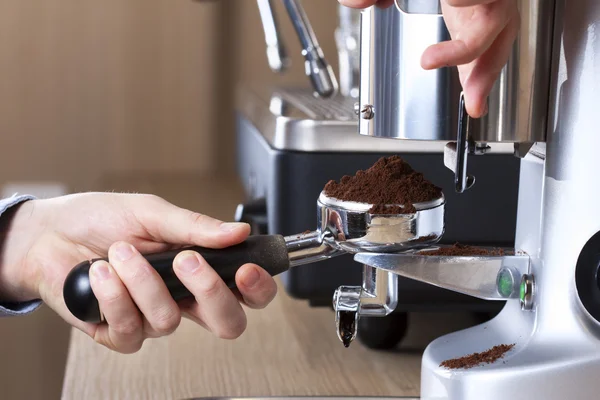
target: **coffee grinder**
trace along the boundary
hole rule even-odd
[[[265,87],[247,86],[238,89],[236,107],[237,169],[248,199],[237,208],[236,220],[250,222],[255,234],[279,234],[290,235],[313,229],[315,214],[315,200],[327,182],[369,167],[381,157],[398,154],[437,185],[443,188],[446,196],[446,230],[441,243],[467,242],[484,246],[514,246],[519,167],[511,144],[493,143],[486,148],[487,157],[469,159],[469,170],[478,177],[478,184],[461,196],[454,192],[451,172],[444,167],[443,158],[445,141],[393,140],[372,135],[359,135],[358,100],[361,64],[360,55],[361,11],[340,6],[335,38],[338,50],[339,69],[336,76],[327,62],[300,2],[296,0],[282,0],[303,49],[302,54],[294,55],[287,52],[279,28],[280,22],[269,0],[257,0],[264,31],[268,64],[274,72],[284,73],[290,62],[305,62],[308,79],[303,87]],[[398,286],[393,306],[369,311],[376,314],[389,314],[388,318],[373,318],[365,314],[359,320],[359,341],[372,348],[390,348],[396,346],[406,332],[409,312],[444,312],[463,311],[472,312],[476,320],[487,319],[501,309],[501,303],[489,302],[392,274],[388,277]],[[389,275],[354,261],[350,254],[289,270],[281,278],[286,292],[295,298],[305,300],[314,306],[331,306],[331,294],[341,285],[362,285],[363,276],[369,276],[372,287],[376,278],[383,284]],[[437,130],[449,136],[454,132],[457,115],[447,109],[452,121]],[[422,132],[431,130],[431,125],[410,127]],[[459,87],[455,80],[447,81],[458,94]],[[432,110],[415,110],[415,117]],[[371,122],[380,121],[379,110]],[[437,105],[444,108],[443,99],[439,97]],[[436,90],[429,85],[424,92]],[[436,25],[437,35],[443,30]]]
[[[520,0],[521,28],[510,57],[489,98],[489,113],[478,121],[466,116],[455,67],[425,72],[419,65],[420,56],[427,46],[448,38],[438,1],[397,0],[389,7],[373,7],[362,11],[360,53],[359,137],[383,138],[399,142],[445,143],[443,159],[453,176],[441,173],[439,178],[450,182],[443,194],[457,193],[456,204],[469,200],[469,193],[490,178],[475,171],[473,162],[488,158],[487,149],[497,143],[510,143],[520,164],[516,237],[512,255],[460,257],[428,256],[426,252],[382,253],[364,252],[355,255],[353,260],[390,274],[403,276],[479,298],[506,302],[500,313],[490,321],[437,339],[426,347],[422,362],[421,398],[464,400],[537,399],[552,400],[597,398],[600,367],[600,211],[593,201],[600,195],[600,183],[593,172],[600,163],[597,153],[600,141],[596,126],[600,69],[596,60],[600,47],[595,31],[600,22],[600,3],[594,0]],[[335,299],[339,327],[340,314],[360,316],[362,299],[372,303],[373,295],[364,287],[369,277],[365,274],[363,287],[339,287]],[[475,365],[468,369],[449,369],[440,365],[446,360],[481,352],[502,344],[513,346],[497,363]],[[471,212],[446,218],[447,228],[472,221],[481,228],[483,216],[500,211],[491,203]],[[490,184],[502,185],[506,177],[497,175]],[[495,224],[486,225],[487,230],[495,230]]]

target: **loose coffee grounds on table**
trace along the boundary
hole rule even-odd
[[[505,343],[501,345],[498,345],[486,351],[479,353],[475,353],[462,357],[443,361],[440,365],[440,367],[444,367],[450,369],[469,369],[482,364],[491,364],[499,359],[503,358],[505,354],[515,346],[515,344],[506,345]]]
[[[408,163],[398,156],[381,157],[375,164],[365,171],[360,170],[353,176],[345,176],[338,182],[331,180],[324,186],[324,191],[327,196],[344,201],[350,201],[371,204],[372,208],[368,211],[373,214],[381,213],[390,214],[405,213],[412,213],[417,212],[413,204],[435,200],[442,196],[442,190],[424,178],[423,174],[414,171]],[[393,207],[385,207],[389,204]]]
[[[440,248],[440,249],[432,251],[421,251],[417,253],[418,255],[435,256],[499,256],[512,255],[512,253],[500,248],[488,249],[481,248],[473,246],[465,245],[457,243],[449,247]]]

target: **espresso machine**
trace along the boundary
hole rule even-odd
[[[294,142],[296,154],[326,152],[332,163],[291,161],[275,172],[279,177],[300,163],[295,180],[314,175],[336,180],[343,171],[331,166],[345,163],[352,172],[365,164],[335,158],[351,151],[355,155],[394,153],[403,157],[443,189],[445,200],[445,229],[437,247],[453,241],[477,245],[499,245],[512,235],[506,220],[516,219],[516,230],[511,252],[490,256],[428,256],[426,251],[357,251],[350,255],[363,269],[361,284],[340,286],[335,292],[336,326],[341,339],[348,341],[360,332],[362,316],[385,319],[411,301],[401,300],[405,278],[502,306],[500,313],[488,322],[438,338],[428,345],[422,359],[421,398],[430,400],[571,399],[597,399],[600,364],[600,209],[592,202],[600,193],[600,184],[593,172],[600,163],[596,115],[600,90],[600,42],[596,29],[600,24],[600,2],[589,0],[519,0],[521,27],[511,55],[489,97],[487,115],[476,120],[467,116],[455,67],[426,71],[420,67],[420,56],[429,45],[449,39],[438,0],[395,0],[362,11],[360,21],[360,59],[356,132],[350,120],[343,128],[327,119],[321,132],[306,130],[306,121],[285,114],[295,107],[280,99],[270,103],[282,126],[289,123],[293,138],[272,136],[263,145],[283,149]],[[455,371],[440,366],[446,360],[484,351],[500,344],[514,345],[501,361]],[[267,204],[267,221],[275,221],[278,207],[284,207],[290,216],[298,205],[279,192]],[[350,265],[338,258],[343,265],[331,267],[332,276],[345,281]],[[518,187],[517,215],[497,203],[511,204],[511,192]],[[505,148],[518,163],[518,183],[515,178],[517,168],[506,159]],[[278,224],[267,229],[284,231],[292,227]],[[328,69],[307,68],[308,74]],[[499,228],[503,235],[486,236]],[[365,233],[375,226],[366,221]],[[322,100],[305,100],[314,106]],[[330,147],[320,146],[332,137]]]
[[[264,87],[247,85],[238,89],[236,106],[237,170],[248,199],[236,210],[236,220],[248,222],[253,226],[253,234],[277,234],[290,235],[313,229],[315,214],[315,200],[327,182],[369,167],[381,157],[398,154],[438,186],[444,189],[446,204],[446,229],[440,243],[464,242],[485,246],[514,246],[519,178],[519,159],[513,156],[513,144],[491,143],[480,150],[487,156],[469,159],[469,172],[477,176],[478,184],[463,194],[455,193],[452,172],[443,165],[445,140],[395,140],[373,134],[361,135],[365,128],[382,120],[377,109],[372,120],[364,119],[367,115],[365,94],[370,92],[361,78],[365,55],[361,51],[361,16],[364,42],[365,12],[339,6],[339,17],[335,33],[339,68],[336,75],[327,61],[299,0],[282,0],[303,50],[301,54],[289,54],[280,31],[280,22],[271,0],[257,0],[265,37],[267,65],[276,73],[284,73],[291,62],[305,63],[307,76],[306,85],[297,87]],[[488,319],[502,308],[503,302],[492,302],[373,268],[354,260],[350,253],[340,256],[305,265],[282,274],[281,279],[287,293],[293,297],[307,301],[313,306],[332,306],[331,295],[341,285],[362,286],[364,278],[370,284],[365,288],[375,305],[386,292],[375,295],[375,281],[379,291],[388,284],[394,295],[380,307],[366,307],[367,299],[362,301],[364,310],[358,322],[358,339],[367,347],[383,349],[396,347],[408,328],[408,312],[471,312],[475,323]],[[436,112],[444,110],[450,119],[447,124],[431,129],[438,123],[433,118],[425,125],[412,124],[413,135],[443,131],[446,140],[455,134],[458,115],[445,98],[438,97]],[[438,78],[450,85],[453,92],[460,93],[455,71]],[[436,21],[435,30],[422,42],[431,41],[431,35],[440,40],[447,36]],[[416,123],[433,109],[408,110]],[[420,88],[423,96],[428,93],[435,97],[435,88],[431,82]],[[416,71],[419,66],[409,66]]]

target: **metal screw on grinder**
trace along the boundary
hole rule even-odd
[[[364,119],[369,120],[373,118],[374,114],[374,110],[372,105],[366,104],[368,105],[364,105],[360,111],[360,115],[362,119]]]

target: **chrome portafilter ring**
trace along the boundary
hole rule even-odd
[[[413,204],[416,212],[400,214],[371,214],[372,204],[341,200],[329,197],[322,191],[317,201],[318,215],[318,229],[320,233],[330,246],[349,253],[368,252],[381,252],[390,253],[404,251],[418,247],[429,246],[438,242],[444,232],[444,222],[445,200],[443,194],[437,199],[427,202]],[[389,204],[395,209],[401,208],[405,205]]]

